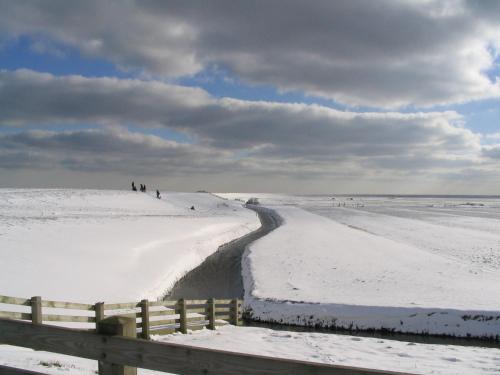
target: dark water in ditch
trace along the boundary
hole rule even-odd
[[[216,252],[210,256],[200,265],[188,273],[178,281],[176,283],[165,299],[177,299],[181,298],[192,299],[207,299],[212,297],[221,299],[238,298],[243,298],[244,294],[241,264],[242,257],[246,247],[254,241],[264,236],[279,226],[281,222],[279,215],[272,210],[254,205],[247,205],[247,207],[255,211],[259,217],[261,224],[260,228],[240,238],[223,245]]]
[[[244,294],[241,265],[242,256],[247,246],[254,241],[264,236],[281,225],[282,219],[275,211],[255,205],[248,205],[247,208],[254,210],[258,215],[262,225],[259,229],[219,247],[217,252],[208,257],[202,264],[188,273],[177,282],[172,289],[165,297],[165,299],[206,299],[214,297],[222,299],[237,298],[243,298]],[[411,334],[377,331],[358,331],[288,325],[244,320],[244,325],[279,330],[302,332],[312,332],[367,337],[389,340],[394,340],[415,343],[452,345],[500,348],[500,342],[477,339],[430,335]]]

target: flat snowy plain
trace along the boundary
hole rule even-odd
[[[254,212],[241,208],[241,202],[231,200],[223,201],[209,194],[165,193],[161,202],[146,194],[115,191],[69,190],[36,190],[0,189],[0,261],[5,272],[0,275],[1,294],[25,297],[40,295],[47,298],[80,302],[103,300],[109,302],[132,301],[143,297],[158,298],[183,273],[199,264],[221,244],[242,235],[260,226]],[[164,336],[156,339],[206,347],[280,357],[426,374],[498,374],[500,367],[500,349],[419,344],[398,341],[329,334],[279,331],[252,327],[224,327],[215,332],[203,330],[189,335]],[[285,217],[285,225],[274,232],[286,230],[283,244],[260,245],[269,255],[266,263],[274,264],[268,284],[263,278],[252,291],[256,303],[267,293],[273,293],[271,310],[277,312],[282,308],[301,305],[283,300],[312,300],[321,308],[337,300],[330,288],[335,280],[341,282],[334,272],[324,272],[323,268],[330,270],[332,258],[319,252],[314,262],[304,264],[318,269],[312,272],[303,266],[298,270],[294,265],[320,249],[311,227],[292,237],[292,217],[296,214],[299,227],[309,218],[314,226],[322,222],[327,226],[330,238],[323,238],[323,245],[331,245],[330,239],[338,238],[336,233],[338,222],[354,226],[355,215],[364,216],[362,208],[347,207],[332,211],[330,197],[298,197],[274,196],[263,200]],[[94,374],[98,366],[95,361],[0,345],[0,364],[31,369],[50,374]],[[498,258],[491,256],[487,267],[474,257],[463,263],[480,274],[497,272]],[[348,298],[352,294],[342,289],[349,287],[359,291],[358,302],[370,296],[355,288],[357,283],[343,282],[338,297]],[[367,299],[375,306],[383,305],[395,297],[386,294],[380,303],[377,298]],[[491,235],[495,235],[494,217],[486,216]],[[368,258],[376,266],[385,263],[371,252]],[[289,278],[280,287],[280,280],[292,270],[298,274]],[[366,215],[379,214],[390,219],[392,214],[370,212],[365,202]],[[309,276],[316,273],[330,276],[325,279]],[[475,229],[482,231],[483,226],[477,221]],[[465,215],[464,224],[468,229],[469,217]],[[498,242],[490,253],[498,253]],[[149,374],[153,371],[140,370],[139,374]],[[382,210],[393,210],[381,203]],[[495,299],[489,304],[496,310]],[[396,240],[378,233],[381,238]],[[457,253],[468,254],[459,247]],[[463,297],[461,303],[467,303],[467,295]],[[196,211],[188,210],[191,205],[195,205]],[[438,248],[427,253],[440,253]],[[498,212],[498,208],[482,210]],[[489,254],[485,244],[483,254]],[[305,242],[312,246],[300,247]],[[415,245],[402,241],[405,246]],[[345,200],[346,204],[359,204]],[[333,213],[343,215],[327,217]],[[386,228],[382,222],[379,230]],[[247,272],[246,277],[256,276]],[[286,209],[290,214],[287,220]]]
[[[225,198],[246,200],[251,196],[258,197],[262,205],[274,209],[284,220],[283,225],[265,237],[251,244],[243,260],[245,287],[245,302],[257,319],[304,325],[334,326],[343,328],[386,329],[403,332],[440,334],[483,337],[500,335],[500,301],[497,296],[500,283],[500,198],[444,197],[353,197],[222,194]]]

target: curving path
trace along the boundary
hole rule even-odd
[[[164,297],[167,299],[176,299],[180,298],[193,299],[205,299],[213,297],[218,298],[243,298],[244,294],[242,275],[241,262],[243,254],[247,246],[254,241],[264,236],[276,228],[281,225],[282,219],[276,212],[270,209],[256,205],[247,205],[246,207],[255,211],[258,215],[261,222],[260,228],[242,237],[220,246],[216,252],[207,258],[204,262],[177,281],[170,292]]]

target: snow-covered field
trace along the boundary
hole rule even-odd
[[[500,301],[497,296],[500,283],[500,199],[488,198],[439,198],[330,197],[301,197],[252,194],[258,197],[263,205],[274,209],[284,220],[284,224],[272,233],[252,244],[244,257],[245,302],[257,319],[306,325],[319,325],[367,329],[387,329],[405,332],[425,332],[439,334],[485,336],[500,336]],[[225,198],[246,200],[251,195],[225,194]]]
[[[257,314],[265,318],[268,310],[258,310],[264,305],[277,318],[292,321],[297,307],[303,307],[302,318],[312,313],[332,319],[328,306],[343,306],[352,314],[353,305],[381,310],[380,316],[387,323],[387,311],[440,307],[446,311],[476,308],[492,313],[500,311],[498,296],[490,294],[498,283],[498,238],[495,229],[499,219],[500,200],[489,200],[487,206],[451,206],[438,200],[431,208],[418,199],[413,213],[407,200],[392,207],[382,200],[351,201],[341,197],[341,207],[333,207],[331,197],[303,197],[269,196],[261,201],[277,210],[285,219],[285,225],[252,246],[246,258],[247,301]],[[161,202],[148,194],[115,191],[2,189],[0,195],[0,294],[28,297],[34,295],[52,299],[82,302],[117,302],[159,297],[179,276],[197,265],[221,244],[256,229],[260,224],[254,213],[241,207],[241,202],[220,199],[208,194],[164,193]],[[275,331],[261,328],[223,327],[214,332],[205,330],[188,335],[164,336],[161,340],[212,348],[311,361],[412,372],[422,374],[496,374],[500,366],[500,349],[418,344],[388,340],[316,333]],[[0,364],[31,369],[50,374],[94,374],[98,365],[95,361],[0,345]],[[445,235],[449,227],[453,238],[441,238],[411,233],[405,220],[412,220],[413,225],[437,225]],[[459,241],[461,230],[471,230],[480,241]],[[433,275],[440,266],[454,275]],[[429,286],[436,281],[448,280],[448,284]],[[426,313],[418,324],[430,321]],[[497,321],[480,322],[483,328]],[[420,264],[422,268],[417,274],[415,264]],[[140,374],[149,374],[153,371],[139,370]],[[458,278],[470,274],[465,282]],[[396,266],[396,275],[388,272]],[[361,243],[362,253],[356,252]]]
[[[186,335],[180,334],[152,337],[156,340],[209,348],[282,358],[287,358],[315,362],[422,374],[446,375],[459,374],[498,374],[500,370],[500,349],[412,343],[392,340],[328,334],[299,332],[276,331],[262,328],[225,326],[216,331],[202,330]],[[50,374],[94,374],[97,367],[97,362],[84,359],[0,345],[0,364],[34,370]],[[152,374],[156,372],[140,369],[138,374]]]
[[[159,200],[152,195],[138,192],[95,190],[38,190],[0,189],[0,294],[24,297],[39,295],[43,298],[90,303],[100,301],[112,302],[133,301],[143,298],[155,299],[162,296],[179,277],[199,264],[222,244],[245,234],[259,227],[260,223],[256,215],[235,202],[224,201],[210,194],[198,193],[163,193],[163,199]]]

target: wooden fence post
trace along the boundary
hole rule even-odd
[[[30,302],[31,307],[32,323],[35,324],[41,324],[43,323],[42,318],[42,301],[40,296],[33,296],[31,299],[31,304]]]
[[[141,337],[144,339],[149,339],[150,337],[150,332],[149,311],[149,302],[147,299],[143,299],[140,303],[141,309]]]
[[[112,316],[99,321],[96,325],[97,333],[114,336],[120,336],[136,338],[137,337],[136,328],[136,320],[135,318],[120,316]],[[137,368],[106,362],[105,358],[98,361],[98,371],[99,375],[137,375]]]
[[[216,316],[215,318],[216,306],[215,300],[214,298],[210,298],[208,301],[208,321],[209,319],[208,329],[213,330],[215,330],[216,326],[215,325]]]
[[[239,300],[237,299],[233,299],[231,303],[232,309],[232,324],[234,324],[236,326],[240,325],[239,324]]]
[[[95,303],[94,307],[95,313],[96,325],[96,329],[99,322],[103,320],[105,318],[104,311],[104,303],[102,302],[97,302],[99,303]]]
[[[178,302],[179,311],[180,331],[185,334],[187,333],[187,315],[186,302],[184,299],[180,299]]]

